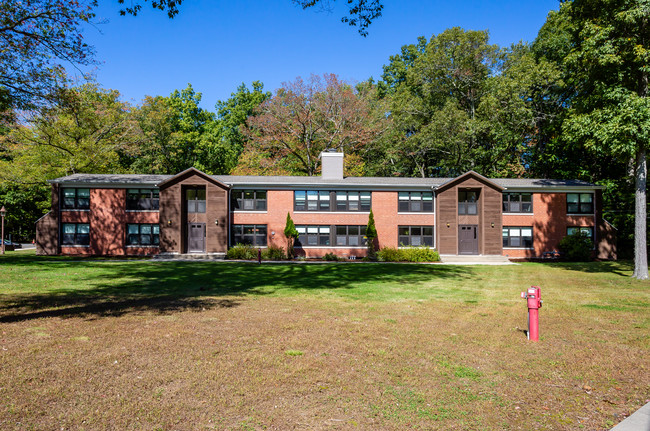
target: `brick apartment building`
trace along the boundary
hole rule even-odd
[[[76,174],[52,180],[52,210],[37,222],[37,253],[51,255],[142,255],[199,253],[224,256],[229,246],[239,243],[248,243],[261,247],[272,245],[287,247],[284,233],[286,214],[290,213],[300,234],[296,247],[297,254],[309,257],[320,257],[329,252],[347,258],[362,257],[366,254],[365,231],[371,207],[375,217],[379,247],[391,247],[429,245],[443,254],[501,255],[518,259],[543,257],[544,253],[556,250],[561,239],[574,231],[583,231],[593,239],[596,258],[612,259],[616,257],[614,228],[602,218],[602,187],[576,180],[512,179],[489,179],[471,171],[454,178],[343,177],[343,153],[322,153],[322,177],[270,176],[211,176],[192,168],[175,175],[118,175]]]

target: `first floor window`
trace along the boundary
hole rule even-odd
[[[90,205],[90,189],[86,188],[64,188],[62,191],[63,198],[61,207],[64,209],[89,209]]]
[[[127,238],[126,245],[155,246],[159,245],[159,224],[127,224]]]
[[[433,246],[433,226],[399,226],[398,230],[399,244],[401,246]]]
[[[593,193],[567,193],[567,213],[572,214],[594,214],[593,199]]]
[[[398,192],[398,212],[433,212],[433,192]]]
[[[335,226],[335,230],[336,246],[363,246],[367,245],[367,238],[365,238],[366,232],[366,226]]]
[[[127,189],[127,210],[159,210],[159,189]]]
[[[257,246],[267,246],[267,225],[233,225],[232,230],[233,244],[241,244]]]
[[[587,236],[589,239],[593,241],[593,227],[568,227],[567,230],[567,235],[574,235],[579,234]]]
[[[90,241],[89,234],[90,231],[89,224],[85,223],[63,223],[62,226],[62,232],[61,245],[81,245],[85,246],[89,245]]]
[[[533,242],[532,227],[503,227],[503,247],[528,248],[533,248]]]
[[[330,246],[330,234],[331,230],[330,226],[296,226],[299,236],[296,243],[296,246]]]

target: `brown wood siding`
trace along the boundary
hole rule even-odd
[[[479,238],[478,253],[486,255],[502,255],[502,191],[496,188],[491,184],[474,177],[470,176],[460,181],[438,190],[436,197],[438,216],[437,224],[438,242],[438,249],[441,254],[458,254],[458,225],[478,225],[478,234]],[[458,194],[459,190],[469,189],[478,191],[477,215],[458,215]]]
[[[190,172],[172,182],[164,184],[160,190],[160,251],[170,253],[185,253],[187,248],[187,222],[206,223],[206,253],[223,253],[227,252],[228,214],[228,189],[218,183],[212,182],[194,172]],[[193,213],[188,215],[184,195],[187,187],[201,186],[206,188],[206,213]]]
[[[479,227],[482,233],[483,245],[483,254],[490,255],[502,255],[503,248],[502,231],[502,192],[486,186],[482,191],[482,200],[483,218],[482,223]],[[491,226],[494,222],[494,227]]]
[[[437,226],[438,240],[437,244],[439,253],[444,254],[457,254],[458,240],[458,216],[457,191],[456,187],[450,187],[437,195],[437,203],[436,210],[438,214]]]
[[[59,188],[57,184],[53,184],[51,191],[51,211],[36,222],[36,255],[54,255],[59,254]]]

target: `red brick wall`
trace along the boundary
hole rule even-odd
[[[90,247],[70,246],[61,246],[61,254],[78,255],[152,255],[158,253],[158,247],[133,247],[125,245],[126,237],[126,223],[159,223],[159,212],[126,211],[126,189],[90,189],[90,210],[61,210],[61,223],[90,223]]]
[[[267,211],[263,213],[235,212],[231,215],[231,224],[266,224],[268,233],[267,244],[286,248],[287,243],[283,232],[286,224],[286,216],[288,211],[296,225],[367,225],[369,214],[365,212],[293,212],[293,200],[294,192],[289,190],[269,190],[267,197]],[[434,214],[398,214],[398,200],[397,191],[372,192],[372,205],[378,236],[379,247],[398,247],[398,225],[434,225]],[[311,248],[307,247],[297,251],[297,254],[309,257],[321,257],[327,253],[333,253],[341,257],[356,256],[362,257],[366,255],[367,247],[351,248]]]
[[[567,227],[575,226],[588,227],[595,227],[595,215],[567,215],[566,193],[533,193],[533,214],[503,215],[503,226],[533,226],[533,249],[503,249],[503,255],[514,258],[539,258],[547,251],[557,251],[560,240],[567,234]],[[595,206],[599,201],[595,199]]]

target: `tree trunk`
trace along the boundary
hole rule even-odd
[[[641,280],[648,279],[648,274],[646,220],[647,215],[646,196],[647,169],[646,156],[646,151],[643,146],[637,155],[635,174],[635,232],[634,239],[635,243],[634,258],[634,277]]]

